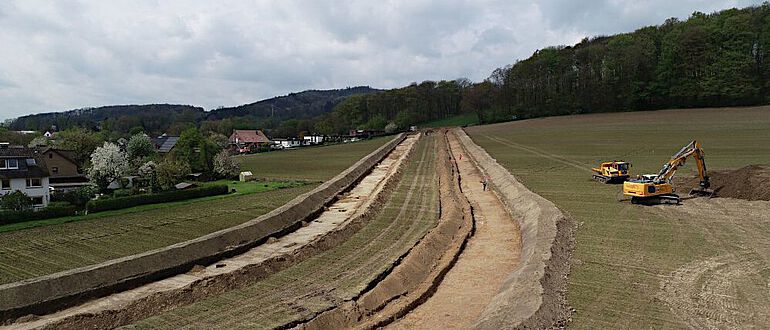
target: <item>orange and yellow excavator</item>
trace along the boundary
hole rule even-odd
[[[696,140],[692,142],[673,155],[669,161],[664,165],[657,175],[653,174],[643,175],[637,178],[624,182],[623,191],[624,195],[631,197],[631,203],[636,204],[652,205],[661,204],[680,204],[680,197],[674,191],[671,181],[678,168],[685,164],[686,159],[691,155],[695,159],[700,180],[699,187],[695,188],[690,191],[690,195],[713,197],[715,192],[709,189],[710,184],[705,162],[704,153],[700,145]]]

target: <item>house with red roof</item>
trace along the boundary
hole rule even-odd
[[[258,130],[234,130],[229,139],[231,144],[235,145],[240,153],[254,151],[264,146],[269,146],[270,141],[267,137],[262,131]]]

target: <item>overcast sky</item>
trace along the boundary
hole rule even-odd
[[[305,89],[328,89],[364,85],[380,88],[400,87],[414,82],[465,77],[477,81],[484,79],[496,68],[530,56],[537,49],[551,45],[574,44],[584,37],[634,31],[637,27],[662,23],[668,17],[685,18],[694,11],[712,12],[721,9],[758,4],[762,1],[684,0],[643,0],[445,1],[406,0],[364,1],[61,1],[1,0],[0,5],[0,120],[25,114],[113,104],[177,103],[198,105],[207,109],[241,104]]]

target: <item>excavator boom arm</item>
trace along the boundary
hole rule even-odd
[[[697,141],[693,141],[671,157],[670,161],[665,164],[656,177],[654,181],[659,183],[666,182],[672,178],[676,172],[679,166],[683,165],[688,157],[692,155],[695,158],[699,176],[702,186],[705,181],[708,186],[708,179],[704,155],[704,153]]]

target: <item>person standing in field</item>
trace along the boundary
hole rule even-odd
[[[483,191],[487,191],[488,181],[487,177],[484,177],[482,181],[481,180]]]

